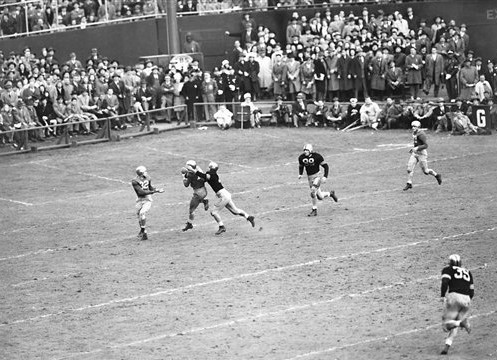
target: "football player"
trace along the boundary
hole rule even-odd
[[[137,237],[141,240],[147,240],[148,238],[146,227],[146,213],[150,210],[152,201],[151,195],[155,193],[162,193],[165,191],[162,189],[157,189],[152,186],[150,177],[147,172],[147,170],[144,166],[140,166],[136,168],[136,176],[131,183],[135,191],[137,196],[136,205],[137,214],[140,228],[140,231]]]
[[[329,167],[321,154],[314,152],[311,144],[306,144],[303,148],[303,153],[298,157],[299,169],[298,179],[302,178],[304,168],[307,174],[312,205],[312,209],[308,216],[317,216],[317,200],[322,200],[330,196],[336,203],[338,200],[334,190],[327,192],[321,190],[320,186],[326,182],[329,174]],[[324,176],[321,176],[320,171],[320,167],[323,167],[324,171]]]
[[[181,231],[186,231],[193,228],[194,213],[198,206],[203,203],[205,212],[209,209],[209,203],[206,198],[207,192],[205,185],[205,179],[201,178],[196,175],[196,171],[201,169],[199,168],[194,160],[187,160],[185,167],[183,167],[181,171],[183,176],[183,183],[185,187],[191,186],[193,190],[193,195],[190,201],[189,208],[189,218],[185,226]]]
[[[449,256],[449,265],[442,270],[441,291],[441,297],[444,302],[445,306],[443,317],[443,330],[449,332],[445,342],[445,346],[441,353],[443,355],[447,354],[457,333],[459,327],[464,328],[469,333],[472,331],[467,317],[471,301],[474,295],[474,290],[473,277],[470,271],[462,267],[461,256],[454,254]]]
[[[227,231],[220,216],[219,213],[225,206],[232,214],[245,217],[247,221],[251,223],[252,227],[255,227],[255,217],[247,214],[244,210],[237,208],[234,202],[233,202],[231,194],[225,189],[219,180],[219,177],[217,173],[219,167],[217,163],[211,161],[208,166],[209,170],[205,173],[200,170],[195,171],[197,176],[207,181],[218,198],[217,202],[214,206],[213,210],[211,210],[211,214],[218,224],[219,228],[215,235],[219,235]]]
[[[408,161],[407,168],[408,177],[407,179],[407,183],[403,190],[406,191],[412,188],[412,184],[413,172],[416,165],[419,161],[421,168],[425,175],[431,175],[435,177],[439,185],[443,184],[442,183],[442,178],[441,174],[437,174],[434,170],[428,168],[427,157],[428,156],[427,151],[428,146],[427,141],[426,135],[421,128],[421,124],[418,120],[411,122],[413,140],[414,142],[414,147],[410,149],[410,157]]]

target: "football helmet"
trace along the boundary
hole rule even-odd
[[[305,146],[304,144],[303,151],[307,151],[306,150],[310,152],[314,151],[313,150],[312,144],[306,144]]]
[[[208,165],[208,168],[214,170],[218,170],[219,166],[218,165],[216,162],[211,161]]]
[[[195,161],[193,160],[188,160],[186,163],[186,168],[192,171],[194,171],[195,170],[197,165]]]
[[[461,258],[460,255],[456,254],[453,254],[449,256],[449,265],[452,266],[461,266],[462,264]]]
[[[144,167],[146,166],[138,166],[136,169],[136,174],[140,176],[143,176],[147,171],[148,170]]]
[[[413,121],[411,124],[411,127],[415,127],[419,128],[421,127],[421,123],[420,122],[416,120],[417,121]]]

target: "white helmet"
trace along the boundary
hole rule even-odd
[[[313,150],[313,148],[312,144],[306,144],[305,146],[304,144],[303,151],[307,151],[306,150],[310,152],[314,151]]]
[[[141,176],[147,172],[147,168],[146,170],[145,166],[138,166],[136,169],[136,174],[140,176]]]
[[[219,168],[218,164],[212,161],[211,161],[208,166],[210,170],[211,169],[216,170]]]
[[[454,266],[461,266],[462,264],[461,258],[460,255],[456,254],[453,254],[449,256],[449,265]]]
[[[418,121],[416,120],[411,123],[411,127],[415,127],[419,128],[421,127],[421,123]]]
[[[186,168],[191,170],[195,170],[197,165],[195,161],[193,160],[188,160],[186,163]]]

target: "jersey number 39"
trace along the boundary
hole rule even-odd
[[[455,271],[454,277],[457,279],[462,279],[469,282],[470,280],[470,276],[468,270],[459,267],[455,267],[456,273]]]

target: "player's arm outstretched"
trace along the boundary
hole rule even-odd
[[[151,190],[146,190],[142,188],[140,184],[135,180],[133,180],[132,183],[132,185],[137,195],[141,197],[152,194],[156,191],[149,189]]]
[[[181,173],[183,177],[183,183],[185,187],[188,187],[190,184],[190,180],[189,175],[190,173],[187,168],[183,167],[181,170]]]
[[[152,186],[151,181],[149,181],[149,189],[150,187],[151,194],[156,193],[162,193],[165,191],[161,188],[156,188]]]

